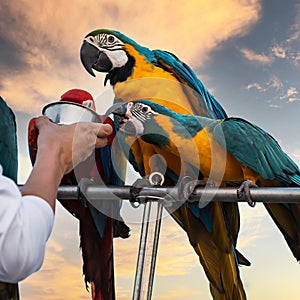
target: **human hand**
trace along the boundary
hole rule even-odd
[[[37,143],[38,152],[38,156],[42,156],[46,159],[48,155],[55,155],[60,162],[60,165],[64,174],[69,173],[77,165],[89,157],[94,149],[106,146],[107,144],[107,138],[112,132],[112,127],[108,124],[104,124],[88,122],[81,122],[70,125],[58,125],[51,122],[47,117],[43,116],[38,118],[37,118],[35,122],[39,132]]]

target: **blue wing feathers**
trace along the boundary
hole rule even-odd
[[[188,65],[181,61],[174,55],[166,51],[160,50],[154,50],[152,51],[157,59],[157,65],[164,68],[168,67],[168,71],[170,71],[178,78],[180,82],[186,83],[190,87],[198,94],[198,99],[200,103],[201,108],[206,111],[208,117],[220,119],[226,118],[227,116],[226,112],[215,98],[214,96],[210,94],[203,84],[198,78],[192,69]]]
[[[107,216],[104,214],[100,212],[95,208],[91,206],[89,206],[92,217],[94,221],[94,223],[101,238],[103,238],[104,234],[107,224]]]
[[[101,158],[103,171],[106,177],[107,178],[111,178],[111,174],[112,170],[110,162],[111,162],[111,157],[110,146],[106,146],[100,149],[101,154]]]
[[[297,185],[300,186],[300,174],[296,174],[294,175],[293,175],[290,177],[293,182]]]
[[[300,171],[298,167],[286,153],[281,148],[277,142],[273,137],[257,126],[239,118],[228,118],[217,126],[215,126],[213,134],[216,139],[226,150],[243,164],[258,173],[266,179],[276,179],[285,184],[290,184],[293,182],[299,185],[300,181]],[[220,138],[224,135],[224,139]]]

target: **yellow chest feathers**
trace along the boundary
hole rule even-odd
[[[116,83],[114,87],[114,92],[118,102],[128,102],[140,99],[148,99],[165,106],[179,113],[192,113],[192,108],[190,103],[196,100],[196,98],[192,90],[178,80],[173,74],[162,69],[148,62],[145,57],[141,55],[130,45],[126,45],[126,51],[136,60],[131,74],[126,81]]]

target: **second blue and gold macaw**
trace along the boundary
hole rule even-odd
[[[271,186],[300,187],[300,169],[293,161],[281,148],[274,138],[257,126],[243,119],[237,118],[226,118],[222,120],[215,120],[200,116],[194,116],[176,113],[165,107],[148,100],[137,100],[115,108],[109,111],[124,117],[120,131],[124,134],[124,142],[128,136],[140,137],[147,143],[152,144],[164,151],[166,164],[171,171],[175,156],[177,160],[187,164],[188,168],[198,169],[202,175],[204,181],[217,179],[221,179],[220,185],[225,186],[250,180],[259,186]],[[235,275],[230,273],[235,264],[230,255],[233,245],[225,229],[227,224],[220,209],[220,204],[211,202],[201,209],[205,210],[205,218],[190,205],[194,217],[189,216],[188,222],[198,227],[198,237],[196,250],[213,287],[212,294],[217,299],[238,299],[244,297],[236,287],[238,279]],[[284,237],[296,260],[300,261],[300,204],[270,204],[264,203]],[[226,290],[223,298],[220,292],[225,282],[227,288],[231,286],[233,294],[229,295]],[[217,274],[214,267],[219,264],[224,266],[225,273]],[[193,148],[196,148],[197,155],[193,155]],[[232,282],[226,282],[231,277]],[[212,160],[216,161],[215,168]]]

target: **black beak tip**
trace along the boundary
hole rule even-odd
[[[87,70],[90,75],[94,77],[96,77],[96,76],[92,70],[89,71]]]
[[[109,108],[108,109],[105,114],[105,119],[111,114],[117,115],[123,117],[125,117],[127,110],[127,103],[120,103],[120,102],[113,105]]]
[[[96,77],[95,73],[94,73],[92,69],[89,73],[91,76]]]

